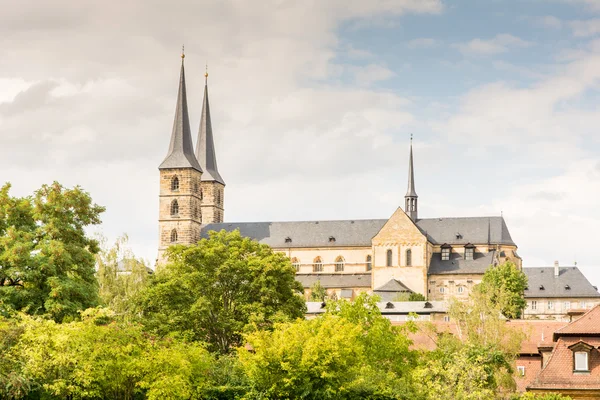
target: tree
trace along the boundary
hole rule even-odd
[[[328,304],[326,313],[314,319],[277,324],[273,331],[258,331],[247,335],[247,341],[252,347],[252,353],[241,347],[238,351],[241,363],[255,392],[252,398],[354,399],[363,398],[391,399],[410,398],[409,372],[415,361],[414,353],[409,350],[410,341],[400,328],[392,326],[389,320],[381,316],[375,300],[363,294],[352,303],[342,300]]]
[[[109,308],[114,311],[117,315],[126,317],[131,314],[133,306],[133,299],[147,284],[149,275],[149,271],[147,266],[143,260],[136,258],[132,251],[127,245],[128,238],[126,234],[117,239],[111,248],[107,248],[105,238],[99,239],[101,246],[100,252],[96,254],[97,276],[99,287],[99,294],[102,303]]]
[[[527,304],[524,298],[524,291],[527,287],[527,277],[514,263],[508,261],[497,266],[490,267],[485,273],[481,282],[475,289],[487,295],[487,298],[494,304],[498,304],[504,316],[508,318],[519,318]]]
[[[152,277],[148,287],[141,292],[138,301],[139,309],[143,316],[142,321],[148,330],[160,335],[175,333],[182,334],[192,339],[208,343],[210,349],[223,354],[241,344],[242,334],[246,329],[263,329],[271,327],[274,322],[304,317],[305,308],[301,284],[295,280],[295,272],[290,262],[284,254],[274,252],[270,247],[241,236],[239,231],[223,232],[211,232],[208,239],[203,239],[196,244],[171,246],[167,252],[169,262]]]
[[[423,294],[414,292],[409,295],[408,301],[425,301],[427,300],[425,296]]]
[[[318,280],[311,286],[310,301],[317,302],[321,302],[325,301],[325,300],[327,293],[326,289],[321,285],[320,280]]]
[[[94,254],[99,251],[97,241],[87,237],[85,230],[87,226],[99,224],[101,214],[105,209],[93,203],[91,197],[79,187],[68,189],[56,182],[50,185],[44,185],[30,197],[18,198],[9,195],[10,184],[4,185],[0,190],[0,312],[6,314],[11,310],[23,311],[33,315],[46,315],[58,321],[78,317],[78,311],[96,305],[98,301],[98,291],[94,266]]]

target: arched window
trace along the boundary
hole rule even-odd
[[[178,238],[177,232],[176,229],[173,229],[171,232],[171,238],[170,238],[172,243],[173,243],[177,242]]]
[[[173,200],[171,204],[171,216],[178,216],[179,214],[179,209],[178,202],[177,200]]]
[[[171,183],[171,190],[174,191],[178,191],[179,189],[179,180],[177,176],[176,176],[172,178]]]
[[[299,272],[300,267],[300,263],[298,259],[294,257],[291,261],[294,268],[296,272]]]
[[[390,249],[387,250],[386,259],[386,265],[387,267],[391,267],[392,265],[392,250]]]
[[[344,259],[342,256],[338,256],[335,261],[335,272],[343,272],[344,270]]]
[[[367,271],[371,271],[372,269],[372,259],[371,255],[368,255],[366,258],[366,269]]]
[[[323,265],[322,261],[320,257],[318,257],[314,259],[313,266],[313,272],[322,272],[323,270]]]
[[[407,249],[406,252],[406,266],[412,266],[412,251],[411,249]]]

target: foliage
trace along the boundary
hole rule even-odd
[[[318,280],[311,286],[310,301],[317,302],[323,302],[325,299],[327,294],[326,290],[321,284],[320,280]]]
[[[251,329],[269,329],[275,322],[304,317],[305,307],[301,284],[295,280],[295,272],[286,256],[275,252],[269,247],[247,238],[242,238],[239,231],[222,232],[211,232],[209,239],[203,239],[196,244],[171,246],[168,250],[169,263],[159,269],[151,279],[148,287],[141,292],[138,302],[140,310],[143,314],[143,322],[148,330],[162,336],[174,333],[182,334],[191,339],[208,343],[210,349],[223,354],[241,343],[243,331]]]
[[[410,294],[409,297],[408,301],[425,301],[427,300],[425,296],[423,294],[414,292]]]
[[[273,331],[260,331],[249,334],[247,340],[254,350],[239,349],[240,360],[254,390],[253,398],[273,398],[339,399],[362,398],[387,398],[391,399],[408,397],[410,387],[407,383],[410,368],[415,364],[414,353],[409,350],[410,342],[400,329],[393,327],[389,321],[380,314],[374,299],[361,295],[353,304],[343,300],[329,304],[327,312],[318,318],[278,324]]]
[[[96,273],[99,285],[99,292],[100,298],[103,304],[111,309],[118,315],[126,317],[132,313],[133,301],[136,294],[147,285],[149,273],[147,265],[141,259],[137,259],[132,252],[127,246],[128,236],[126,235],[119,237],[111,248],[107,248],[106,243],[106,239],[102,238],[99,240],[101,244],[101,250],[96,256],[97,273]]]
[[[15,320],[0,318],[0,398],[19,398],[24,396],[31,390],[32,382],[27,377],[23,376],[20,364],[11,355],[11,349],[19,340],[23,331],[22,327],[18,326]]]
[[[30,197],[13,197],[9,194],[10,184],[5,184],[0,190],[0,312],[6,316],[11,310],[23,311],[33,315],[46,315],[58,321],[77,316],[78,311],[97,304],[98,300],[97,283],[94,274],[94,254],[98,252],[98,244],[96,240],[88,238],[85,233],[85,226],[100,224],[100,215],[105,208],[92,203],[91,197],[79,187],[68,189],[55,182],[50,185],[44,185]]]
[[[530,392],[528,392],[514,398],[514,400],[571,400],[571,396],[564,396],[558,393],[551,393],[537,394]]]
[[[519,318],[527,304],[524,298],[524,291],[527,287],[527,277],[514,263],[507,261],[502,264],[490,268],[486,271],[480,284],[475,289],[486,295],[493,304],[498,304],[504,315],[508,318]]]

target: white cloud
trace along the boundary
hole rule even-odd
[[[417,38],[412,40],[411,40],[407,43],[407,47],[414,49],[417,48],[429,48],[437,46],[439,43],[436,39],[430,38]]]
[[[509,34],[498,34],[493,38],[488,40],[477,38],[465,43],[461,43],[453,45],[457,48],[464,54],[475,55],[492,55],[506,52],[514,48],[522,48],[531,46],[532,43]]]
[[[570,21],[569,24],[573,32],[574,36],[579,37],[585,37],[592,36],[596,35],[600,33],[600,17],[595,19]]]

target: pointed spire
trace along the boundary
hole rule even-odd
[[[184,61],[185,55],[182,48],[181,58],[182,58],[179,87],[174,121],[168,154],[160,165],[158,169],[181,168],[193,168],[202,173],[202,169],[194,155],[189,120],[186,91],[184,65]]]
[[[196,157],[204,171],[202,177],[202,181],[215,181],[225,185],[225,183],[218,171],[211,120],[207,84],[208,73],[206,70],[205,75],[205,82],[204,95],[201,118],[196,147]]]
[[[409,160],[408,181],[408,187],[407,192],[405,196],[405,211],[408,216],[415,222],[418,218],[418,197],[415,190],[414,175],[413,160],[412,139],[412,135],[411,133],[410,152]]]

